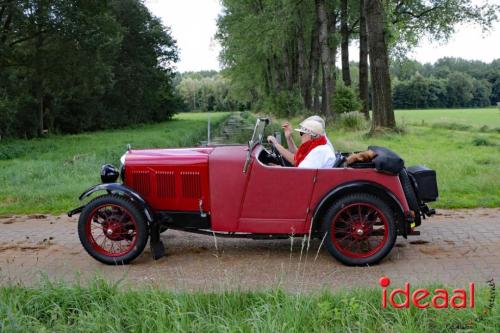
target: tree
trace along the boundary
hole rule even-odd
[[[171,81],[173,76],[172,64],[177,60],[177,48],[167,28],[151,15],[140,0],[87,0],[2,0],[0,4],[0,118],[10,120],[0,123],[0,135],[32,137],[42,135],[46,132],[76,132],[127,125],[132,122],[143,122],[167,119],[180,108],[179,99],[175,96]]]
[[[348,4],[348,0],[340,0],[341,26],[341,49],[342,71],[342,76],[345,86],[351,86],[351,79],[349,67],[349,34],[350,36],[349,29],[349,25]]]
[[[448,101],[447,106],[450,107],[459,107],[467,105],[471,101],[473,97],[473,79],[467,74],[458,72],[454,72],[450,74],[448,81],[447,90]]]
[[[392,129],[396,126],[392,102],[391,83],[389,73],[389,64],[388,49],[385,32],[385,15],[383,6],[380,0],[366,0],[365,7],[366,24],[368,33],[368,40],[371,76],[373,93],[372,96],[373,114],[371,132],[377,131],[380,128],[388,128]]]
[[[366,25],[366,19],[364,9],[366,0],[360,0],[359,8],[360,24],[360,28],[359,36],[360,42],[359,51],[360,49],[359,58],[359,97],[362,104],[361,111],[364,115],[366,119],[369,119],[369,96],[368,63],[368,43]]]

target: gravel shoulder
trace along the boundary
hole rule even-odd
[[[77,236],[77,217],[41,215],[15,216],[0,216],[0,284],[5,285],[20,282],[27,284],[36,283],[45,277],[55,280],[84,282],[97,275],[112,281],[122,280],[125,285],[140,286],[157,286],[173,290],[259,290],[279,287],[291,291],[304,291],[350,287],[376,286],[379,278],[384,275],[390,277],[394,284],[401,284],[408,280],[414,284],[441,283],[459,287],[468,282],[475,282],[479,285],[492,278],[500,281],[500,208],[481,209],[439,210],[435,218],[424,220],[420,229],[422,235],[398,239],[395,247],[387,258],[378,265],[370,267],[346,267],[334,260],[316,239],[308,245],[300,238],[285,240],[254,240],[218,238],[169,230],[161,236],[167,248],[167,256],[157,261],[152,260],[148,246],[142,255],[129,266],[106,266],[92,259],[83,249]]]

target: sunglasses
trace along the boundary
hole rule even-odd
[[[299,132],[299,134],[301,137],[305,134],[307,133],[303,132]]]

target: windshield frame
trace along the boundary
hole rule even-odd
[[[251,159],[251,155],[253,150],[257,145],[262,144],[263,137],[266,126],[270,123],[269,118],[259,118],[261,117],[257,118],[252,137],[248,143],[248,149],[245,163],[243,169],[243,173],[246,173]]]
[[[270,122],[268,118],[257,118],[252,137],[248,143],[249,149],[252,150],[257,144],[261,144],[263,139],[264,132],[266,127],[269,123]]]

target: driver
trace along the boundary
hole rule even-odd
[[[293,165],[302,168],[332,168],[336,159],[334,150],[327,138],[325,134],[324,122],[318,120],[319,116],[315,119],[311,117],[303,121],[295,131],[298,131],[301,137],[301,145],[297,148],[291,142],[291,130],[288,123],[284,124],[285,135],[290,147],[293,152],[288,150],[278,143],[274,136],[268,136],[268,142],[274,145],[280,154]]]

